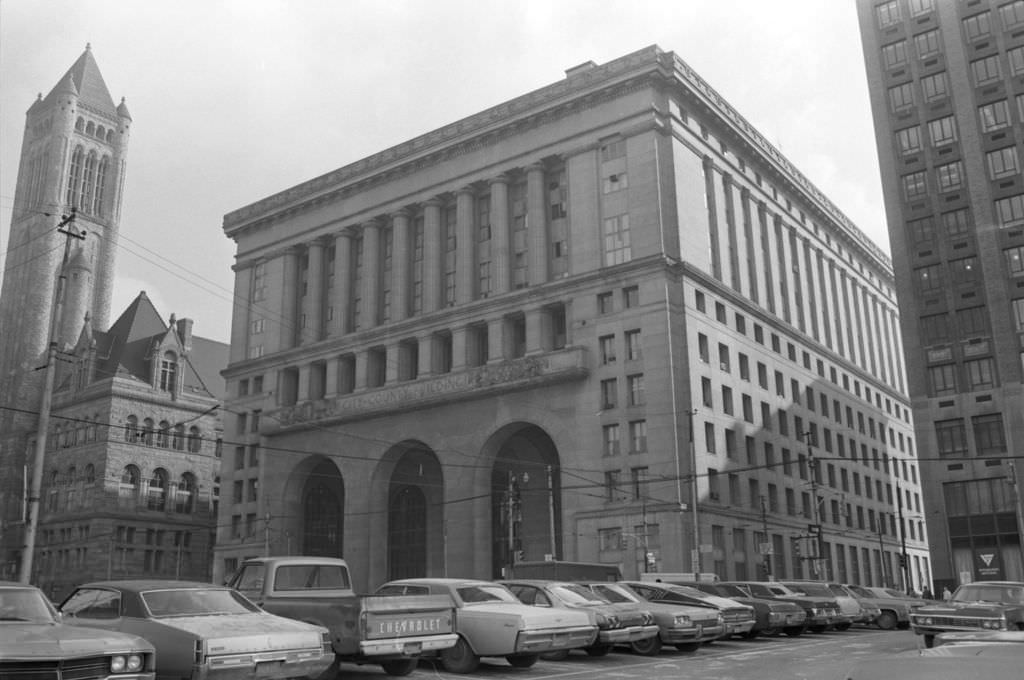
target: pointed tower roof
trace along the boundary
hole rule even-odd
[[[167,327],[143,290],[131,303],[103,336],[103,345],[100,352],[105,358],[100,368],[101,375],[129,374],[144,378],[149,374],[147,357],[152,338],[157,335],[166,333]]]
[[[70,79],[82,102],[91,107],[114,117],[118,114],[117,110],[93,56],[91,50],[91,46],[87,44],[84,52],[65,74],[43,101],[48,105],[54,102],[60,93],[65,90],[65,84]]]

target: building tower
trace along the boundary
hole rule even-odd
[[[877,141],[903,335],[916,435],[921,451],[921,472],[935,576],[934,593],[966,580],[1024,578],[1020,497],[1014,484],[1012,458],[1024,455],[1024,183],[1021,148],[1024,137],[1024,1],[858,0],[858,10]]]
[[[70,266],[82,278],[68,284],[75,318],[58,326],[69,331],[60,338],[61,350],[75,343],[87,312],[96,328],[106,328],[108,322],[131,116],[123,102],[114,104],[89,46],[45,97],[40,94],[27,111],[0,301],[0,405],[0,449],[0,514],[6,522],[19,519],[28,440],[37,420],[33,412],[40,400],[41,372],[33,370],[41,364],[48,341],[55,286],[64,251],[63,236],[54,229],[61,215],[76,211],[73,228],[87,235]],[[8,531],[0,531],[0,543],[21,540]]]

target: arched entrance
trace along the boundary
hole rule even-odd
[[[534,425],[520,423],[507,426],[495,433],[487,446],[496,448],[491,478],[492,538],[492,576],[498,578],[503,574],[503,570],[515,561],[543,560],[549,555],[556,559],[562,558],[561,484],[558,452],[552,439],[544,430]]]
[[[427,517],[426,498],[421,488],[403,484],[396,491],[392,492],[388,508],[389,515],[388,538],[388,579],[410,578],[426,575],[426,523]]]
[[[407,441],[394,446],[384,457],[394,463],[387,481],[387,575],[390,579],[445,575],[445,543],[443,501],[444,486],[440,463],[432,450],[421,442]]]
[[[307,478],[302,491],[302,523],[300,543],[303,555],[339,557],[343,557],[344,507],[344,485],[341,475],[334,463],[324,459],[318,463]]]

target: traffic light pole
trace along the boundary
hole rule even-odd
[[[900,537],[901,543],[900,564],[904,582],[904,592],[911,594],[912,590],[909,567],[909,563],[906,546],[906,527],[904,522],[903,507],[903,499],[902,492],[897,481],[895,484],[897,499],[898,516],[900,527]]]

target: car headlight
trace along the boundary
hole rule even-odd
[[[679,627],[691,627],[691,620],[689,616],[683,615],[674,616],[673,625]]]
[[[717,623],[720,625],[724,626],[725,624],[725,620],[724,616],[720,611],[717,616]]]
[[[143,657],[138,654],[130,654],[128,655],[116,655],[111,658],[110,663],[110,667],[111,673],[132,673],[137,672],[143,668]]]
[[[643,625],[648,626],[654,624],[654,618],[652,614],[648,612],[643,613],[642,621]]]
[[[809,610],[813,616],[820,616],[822,612],[821,608],[813,607]]]
[[[932,621],[931,617],[921,617],[918,622],[922,625],[932,625]]]

